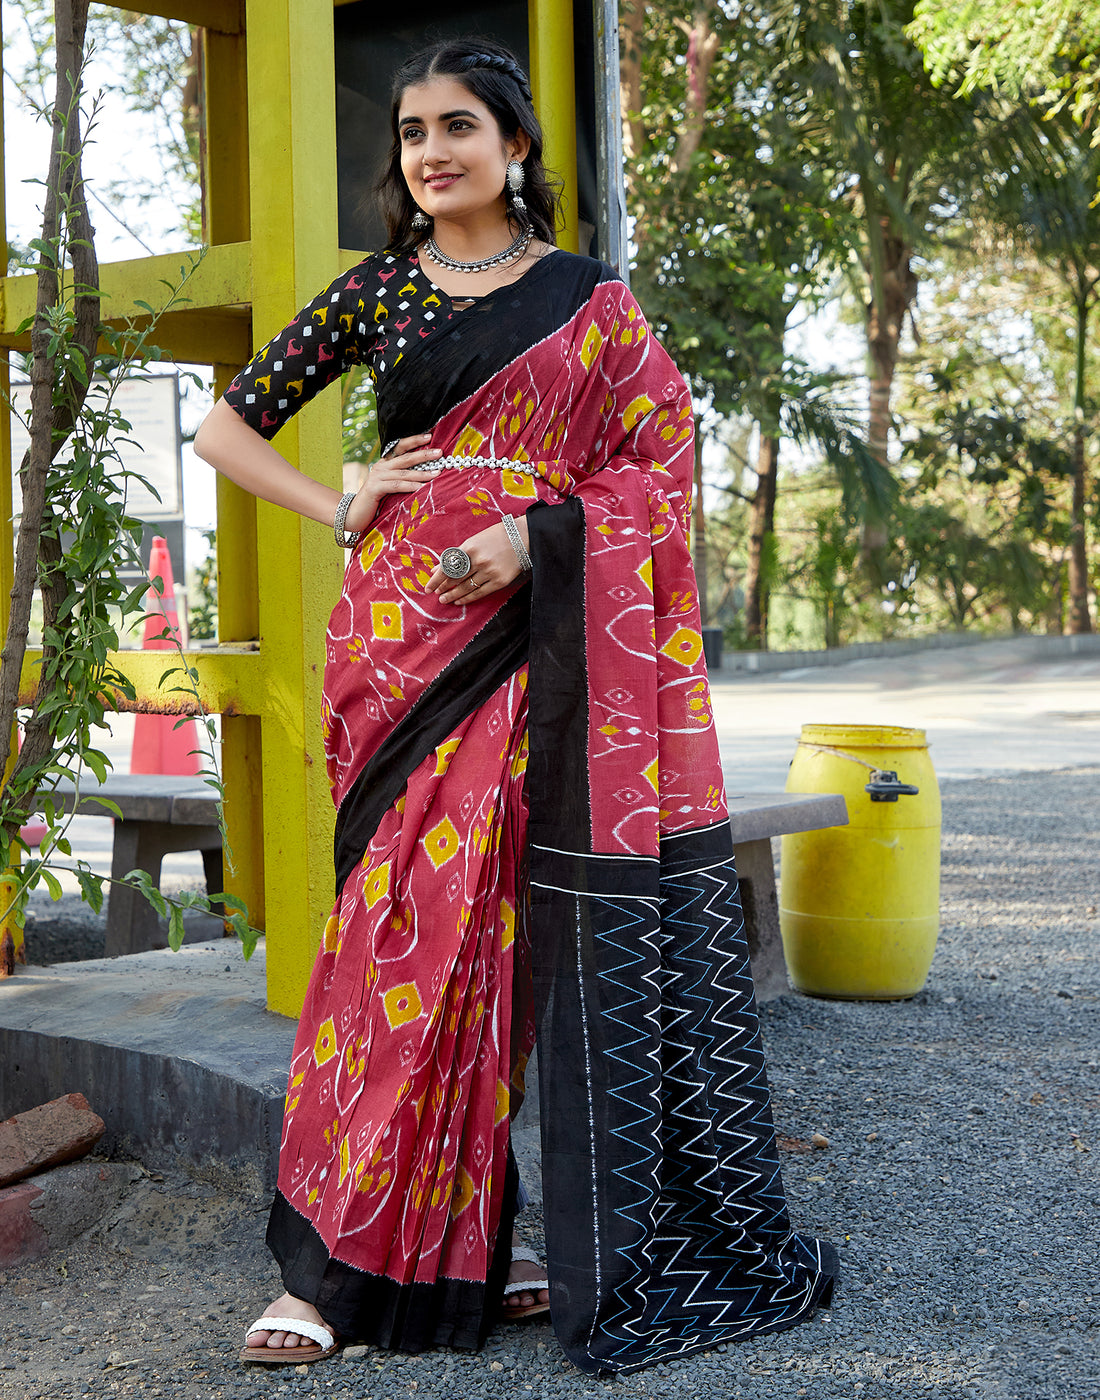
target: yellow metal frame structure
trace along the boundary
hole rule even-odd
[[[225,806],[235,871],[226,875],[226,888],[246,901],[253,921],[267,930],[268,1006],[282,1014],[297,1015],[333,895],[332,814],[319,721],[326,621],[340,588],[341,557],[321,526],[257,501],[222,478],[218,485],[219,646],[187,653],[205,710],[222,715]],[[338,246],[333,7],[314,0],[145,0],[126,9],[184,21],[200,28],[205,107],[204,170],[207,250],[186,288],[187,305],[160,318],[154,339],[176,361],[213,365],[216,394],[222,392],[239,368],[330,279],[362,255]],[[576,250],[576,154],[574,121],[572,0],[529,0],[533,89],[547,132],[547,161],[565,179],[565,246]],[[314,477],[338,486],[341,479],[340,398],[333,392],[305,407],[277,437],[280,452]],[[163,300],[162,280],[177,281],[186,252],[107,264],[100,271],[108,310]],[[34,309],[35,278],[25,275],[0,279],[0,387],[7,388],[8,350],[30,348],[14,330]],[[139,708],[179,712],[180,696],[160,684],[164,653],[125,651],[113,659],[135,684]],[[11,517],[12,469],[8,415],[0,412],[0,512]],[[13,566],[10,546],[0,548],[0,624],[5,626]],[[24,673],[24,688],[32,689],[37,658],[31,654]]]

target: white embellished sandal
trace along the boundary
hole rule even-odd
[[[502,1305],[501,1314],[505,1320],[519,1320],[550,1313],[550,1303],[537,1300],[533,1303],[522,1306],[510,1307]],[[545,1276],[538,1279],[510,1282],[504,1286],[504,1299],[519,1293],[530,1293],[534,1295],[541,1291],[548,1291],[550,1285]],[[534,1251],[527,1246],[514,1244],[511,1253],[512,1262],[521,1261],[540,1265],[538,1257]]]
[[[242,1361],[271,1365],[306,1364],[332,1356],[339,1349],[335,1334],[323,1325],[299,1319],[265,1315],[253,1323],[246,1333],[246,1343],[239,1354]],[[248,1345],[248,1338],[259,1332],[271,1333],[278,1330],[310,1338],[310,1344],[293,1347],[270,1347],[266,1345]]]

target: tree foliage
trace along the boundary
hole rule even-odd
[[[938,616],[948,623],[1088,626],[1090,530],[1096,512],[1088,365],[1075,354],[1090,338],[1077,309],[1094,296],[1100,258],[1091,241],[1096,186],[1087,148],[1068,125],[1039,125],[1010,84],[990,95],[973,82],[961,93],[926,70],[910,0],[774,0],[773,4],[627,2],[622,27],[628,203],[637,227],[634,282],[652,319],[691,381],[707,435],[736,413],[756,421],[755,483],[728,488],[745,496],[740,553],[747,640],[766,645],[768,587],[805,587],[830,639],[850,624],[890,629]],[[1043,435],[1036,423],[1016,442],[1022,408],[1009,397],[982,402],[983,383],[965,373],[968,346],[942,348],[922,325],[921,284],[933,291],[946,265],[967,247],[1005,267],[1001,248],[1012,235],[1018,261],[1037,250],[1066,315],[1044,330],[1025,315],[1016,330],[1059,370]],[[857,296],[867,348],[867,401],[863,415],[851,411],[849,386],[797,361],[790,348],[791,319],[837,303],[841,285]],[[777,498],[815,458],[832,464],[836,486],[828,503],[817,485],[813,510],[777,511]],[[910,419],[915,396],[906,389],[904,416],[894,415],[898,374],[913,374],[924,371],[919,430]],[[846,567],[853,523],[862,529],[861,587],[827,583]],[[778,520],[796,519],[800,544],[777,541]],[[1095,46],[1086,23],[1075,31],[1081,65]],[[1059,62],[1070,63],[1066,27]],[[944,592],[960,568],[966,581]],[[726,539],[727,510],[715,522]],[[1024,11],[1009,4],[1005,23]]]
[[[57,861],[71,859],[67,818],[56,799],[59,782],[68,781],[78,802],[89,775],[102,783],[110,761],[96,745],[95,731],[106,728],[109,711],[135,698],[133,686],[111,659],[120,646],[120,633],[144,614],[146,586],[128,587],[120,573],[140,557],[141,524],[126,513],[126,472],[120,469],[120,448],[132,430],[113,401],[120,381],[160,356],[150,339],[159,314],[178,303],[191,269],[185,265],[161,309],[140,301],[134,310],[144,327],[115,314],[115,324],[100,321],[99,273],[82,166],[87,121],[81,106],[87,0],[56,0],[56,97],[51,105],[52,155],[45,182],[42,233],[28,249],[36,284],[36,311],[16,333],[30,333],[29,450],[20,465],[22,496],[9,619],[0,662],[0,760],[7,768],[0,799],[0,868],[4,869],[0,976],[10,975],[19,954],[10,926],[32,888],[43,882],[58,899]],[[182,943],[184,908],[229,905],[228,920],[250,952],[257,938],[238,899],[218,892],[164,897],[143,871],[125,875],[168,919],[171,946]],[[33,594],[39,590],[43,609],[42,648],[33,699],[27,707],[20,690]],[[104,877],[80,859],[67,865],[93,909],[101,908]],[[182,663],[169,666],[162,680],[184,696],[184,707],[198,710],[195,673]],[[24,850],[19,834],[32,812],[43,809],[47,831],[35,856]],[[17,755],[7,764],[17,719],[25,736]],[[222,793],[215,770],[206,779]]]
[[[1100,93],[1100,71],[1095,60],[1100,49],[1100,5],[1094,0],[1083,4],[1076,0],[949,0],[918,0],[908,33],[924,51],[933,81],[947,86],[964,98],[984,88],[1032,101],[1049,116],[1065,112],[1081,127],[1093,127]],[[1093,141],[1100,140],[1100,129],[1095,131]]]
[[[920,258],[932,255],[954,218],[975,170],[984,161],[988,139],[975,105],[937,89],[925,72],[922,55],[905,31],[912,18],[912,0],[882,0],[838,4],[825,0],[777,0],[776,27],[782,36],[786,79],[803,87],[808,96],[805,133],[828,154],[836,183],[851,211],[849,257],[844,264],[862,309],[868,357],[868,442],[882,463],[890,461],[893,432],[892,398],[903,333],[918,296]],[[869,516],[864,533],[863,561],[873,585],[883,582],[888,534],[888,519]]]
[[[700,423],[704,434],[717,418],[747,412],[759,426],[760,441],[749,518],[749,543],[745,586],[748,636],[755,645],[766,645],[769,536],[773,533],[780,442],[784,436],[819,447],[844,482],[845,501],[862,511],[890,493],[880,465],[867,453],[854,419],[831,399],[829,378],[813,374],[790,353],[786,333],[793,313],[821,306],[852,238],[851,213],[827,150],[827,131],[813,116],[813,96],[806,86],[783,75],[781,37],[768,10],[754,5],[697,4],[686,18],[671,4],[644,7],[634,2],[624,13],[624,91],[628,104],[625,133],[629,206],[637,225],[634,283],[649,315],[705,407]],[[869,495],[853,490],[853,485],[876,481]],[[696,514],[697,540],[704,523]]]
[[[1068,569],[1068,630],[1074,634],[1092,631],[1088,550],[1088,511],[1093,488],[1089,444],[1097,420],[1088,372],[1090,339],[1100,295],[1100,146],[1090,145],[1065,117],[1046,120],[1016,161],[999,179],[984,182],[980,207],[1003,228],[1010,239],[1037,255],[1053,273],[1070,318],[1072,354],[1072,480]]]
[[[132,171],[92,195],[140,241],[143,233],[135,226],[134,213],[158,200],[158,213],[174,205],[178,219],[174,231],[195,244],[201,240],[200,155],[200,97],[198,31],[186,23],[104,3],[87,5],[86,49],[97,58],[101,98],[117,96],[131,113],[142,119],[142,130],[150,142],[150,169],[134,180]],[[39,114],[49,111],[55,55],[54,0],[21,0],[17,12],[21,30],[20,61],[6,54],[5,68],[26,103]]]
[[[913,570],[912,594],[924,618],[943,618],[945,624],[1062,629],[1066,624],[1064,597],[1071,538],[1074,417],[1070,407],[1073,375],[1072,318],[1059,303],[1058,277],[1028,249],[997,240],[995,231],[975,224],[972,248],[957,251],[937,269],[937,294],[921,312],[925,341],[912,349],[902,365],[901,415],[906,425],[900,469],[907,484],[900,511],[897,573]],[[968,609],[960,614],[960,600],[967,589],[972,595]],[[965,588],[952,580],[965,564]]]

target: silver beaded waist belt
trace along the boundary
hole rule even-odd
[[[429,472],[440,472],[452,469],[462,469],[474,467],[490,468],[502,471],[510,471],[530,475],[538,475],[538,467],[532,463],[500,458],[475,455],[465,456],[449,455],[407,470],[417,470]]]

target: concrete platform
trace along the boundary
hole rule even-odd
[[[131,1157],[154,1169],[183,1169],[207,1178],[227,1178],[265,1192],[274,1188],[287,1071],[296,1023],[265,1009],[266,970],[263,943],[247,963],[236,940],[219,938],[189,943],[178,953],[163,950],[41,968],[27,967],[0,984],[0,1119],[71,1092],[81,1092],[107,1125],[99,1150],[109,1155]],[[780,941],[770,836],[847,821],[843,799],[833,795],[755,794],[731,798],[731,821],[748,920],[751,926],[750,955],[761,1002],[788,991]],[[537,1068],[533,1060],[528,1072],[528,1097],[514,1131],[514,1147],[526,1180],[538,1178]]]
[[[266,1009],[263,943],[246,964],[236,941],[221,939],[184,946],[178,954],[166,950],[44,968],[22,967],[13,978],[0,982],[0,1116],[7,1117],[68,1092],[82,1092],[107,1125],[99,1151],[136,1158],[151,1168],[184,1169],[209,1178],[231,1178],[264,1191],[273,1187],[286,1081],[296,1023]]]

